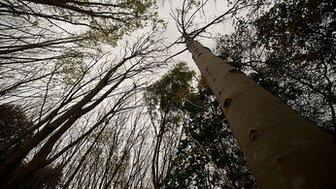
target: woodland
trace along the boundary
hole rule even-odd
[[[77,188],[156,189],[162,188],[239,189],[336,189],[336,1],[324,0],[0,0],[0,188],[7,189]],[[172,24],[178,35],[172,36],[167,28]],[[226,6],[215,7],[220,1]],[[210,10],[216,10],[216,15],[210,15]],[[206,44],[210,39],[215,45]]]

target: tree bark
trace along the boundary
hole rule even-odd
[[[294,111],[264,89],[258,85],[251,79],[220,58],[215,56],[210,50],[187,36],[186,41],[187,47],[198,67],[202,75],[206,80],[220,105],[239,144],[247,160],[247,162],[260,187],[266,189],[298,189],[327,189],[336,188],[336,147],[333,143],[332,137],[303,118]]]

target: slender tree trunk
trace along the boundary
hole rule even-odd
[[[264,89],[258,85],[244,74],[240,72],[220,58],[215,56],[211,51],[189,37],[185,37],[187,46],[203,76],[206,80],[220,105],[241,148],[247,160],[247,162],[259,186],[264,189],[276,189],[281,188],[292,189],[296,188],[305,189],[327,189],[336,188],[336,146],[333,144],[332,137],[301,117],[294,111]]]
[[[82,109],[85,105],[91,101],[93,97],[97,95],[107,84],[107,82],[116,70],[121,66],[128,60],[134,57],[136,55],[132,55],[129,57],[124,58],[121,62],[111,69],[109,71],[96,85],[94,88],[77,103],[66,112],[59,117],[54,121],[49,124],[43,128],[37,133],[24,145],[21,148],[17,153],[12,155],[4,164],[0,166],[0,186],[5,183],[8,178],[15,170],[22,160],[27,156],[30,151],[51,134],[59,127],[69,119],[74,119],[74,121],[97,106],[100,103],[115,89],[126,79],[126,75],[128,71],[112,86],[98,99],[93,103],[89,106],[84,109]],[[64,132],[72,125],[68,125],[67,128],[63,126]],[[77,117],[72,116],[76,115]],[[23,172],[20,173],[23,174]]]

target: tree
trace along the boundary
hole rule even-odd
[[[187,95],[190,88],[190,84],[193,74],[194,73],[186,68],[186,63],[179,63],[167,74],[163,76],[160,80],[148,87],[144,96],[145,101],[148,107],[149,114],[153,128],[155,137],[153,142],[154,146],[151,170],[152,172],[152,180],[153,186],[155,189],[162,188],[166,177],[170,172],[172,168],[171,163],[181,136],[181,128],[184,119],[181,109],[183,105],[182,99]]]
[[[222,187],[227,187],[231,188],[239,186],[247,186],[252,183],[250,175],[247,170],[244,159],[234,140],[231,132],[227,125],[219,106],[211,94],[210,90],[200,85],[197,91],[191,85],[194,72],[189,70],[185,63],[179,63],[146,90],[145,96],[155,133],[155,143],[153,151],[152,170],[153,183],[154,187],[177,188],[196,187],[203,188]],[[173,150],[174,153],[165,153]],[[175,135],[175,138],[170,137]]]
[[[0,164],[3,164],[10,156],[12,154],[19,150],[22,145],[27,141],[29,136],[26,138],[18,138],[20,134],[29,128],[32,124],[24,113],[20,107],[9,104],[4,105],[0,105],[0,133],[1,143],[0,160]],[[19,184],[19,188],[38,188],[49,187],[56,188],[59,184],[62,174],[62,169],[60,165],[55,166],[57,167],[46,167],[31,175],[27,178],[25,182]],[[14,145],[9,146],[7,144],[7,142],[14,139],[15,141]],[[24,162],[17,166],[22,167],[26,166]],[[8,149],[3,147],[8,146]]]
[[[140,91],[145,84],[142,78],[146,73],[160,64],[159,54],[165,50],[159,45],[160,39],[156,35],[157,30],[139,37],[135,40],[119,45],[120,52],[113,56],[107,52],[103,52],[102,46],[114,47],[122,36],[151,22],[147,18],[153,13],[148,9],[155,4],[151,1],[121,1],[110,3],[73,1],[69,2],[25,1],[16,2],[6,1],[1,3],[4,30],[0,30],[5,37],[1,47],[3,56],[6,61],[1,64],[1,76],[5,84],[1,91],[1,101],[22,104],[33,125],[17,137],[20,138],[30,136],[25,143],[2,164],[0,168],[1,185],[5,188],[15,188],[29,176],[60,159],[63,154],[74,148],[80,149],[83,140],[95,132],[107,120],[121,112],[131,109],[138,106],[137,101],[130,102],[129,100]],[[84,26],[71,33],[61,27],[66,24]],[[65,158],[63,162],[69,162],[76,153],[68,153],[69,157]],[[74,131],[79,132],[75,137],[66,134]],[[17,166],[28,158],[28,162],[22,167]],[[16,140],[10,140],[7,146],[12,146]],[[86,116],[92,116],[90,121],[85,123]],[[9,79],[14,76],[13,83],[9,84]],[[51,28],[45,27],[47,23],[52,24]],[[12,19],[18,19],[17,25]],[[32,76],[36,73],[42,76]]]
[[[223,58],[228,58],[230,64],[239,65],[240,69],[247,70],[252,78],[265,88],[280,98],[316,125],[331,133],[335,140],[335,118],[334,101],[335,87],[333,75],[334,73],[334,59],[335,49],[332,45],[335,43],[334,36],[331,34],[334,29],[335,16],[331,7],[335,6],[333,2],[319,1],[277,1],[269,10],[263,12],[257,16],[253,16],[241,18],[237,21],[235,33],[223,37],[219,42],[219,52]],[[258,9],[263,10],[264,6]]]
[[[77,157],[81,157],[79,161],[73,159],[71,163],[65,169],[66,177],[62,185],[63,188],[111,188],[141,188],[140,184],[147,175],[147,167],[150,163],[148,157],[149,147],[145,145],[151,142],[149,137],[147,137],[147,133],[150,127],[142,118],[143,112],[142,108],[138,108],[137,112],[124,112],[113,118],[116,121],[105,122],[104,126],[97,132],[86,140],[89,144],[82,150],[78,153]]]
[[[253,184],[253,179],[247,168],[244,157],[238,147],[219,105],[208,87],[204,82],[198,84],[197,90],[194,90],[188,94],[186,102],[183,107],[183,114],[186,114],[186,123],[184,124],[182,137],[172,164],[172,172],[167,176],[166,183],[166,188],[184,188],[188,187],[203,188],[238,188],[236,187],[252,188]]]
[[[34,149],[38,144],[47,139],[43,144],[39,151],[30,162],[30,163],[21,170],[17,176],[12,178],[12,184],[19,183],[14,179],[21,179],[25,178],[25,175],[39,168],[40,165],[43,165],[55,145],[56,141],[60,139],[65,132],[69,130],[74,123],[84,115],[92,110],[118,90],[122,82],[126,81],[138,73],[143,72],[157,65],[149,61],[144,64],[142,64],[145,59],[146,54],[148,54],[147,50],[151,51],[151,44],[145,44],[149,38],[143,38],[144,42],[136,44],[141,46],[133,51],[130,56],[125,57],[116,65],[114,65],[107,70],[102,78],[95,83],[93,88],[82,94],[83,97],[78,101],[72,97],[79,94],[76,92],[79,92],[85,88],[79,88],[69,93],[64,102],[46,115],[46,117],[36,124],[34,125],[32,130],[42,127],[37,133],[33,135],[19,151],[11,156],[1,168],[1,174],[6,175],[14,170],[15,165],[24,159],[32,149]],[[124,109],[123,104],[134,92],[138,92],[137,87],[141,87],[141,83],[134,83],[134,85],[123,89],[120,95],[115,95],[116,99],[112,104],[110,110],[108,110],[106,116],[108,116]],[[131,66],[125,69],[119,68],[122,66],[127,66],[130,61],[134,59],[139,55],[140,52],[142,58],[134,61]],[[97,121],[98,125],[96,127],[103,123],[105,118],[104,118]],[[72,102],[76,102],[69,107],[67,105]],[[154,55],[150,55],[151,59]]]
[[[1,69],[1,77],[3,82],[0,89],[0,95],[3,96],[10,93],[14,90],[19,91],[25,95],[27,90],[34,90],[36,87],[41,88],[39,81],[51,83],[46,90],[50,90],[58,75],[64,76],[65,74],[73,77],[75,73],[69,74],[69,67],[72,67],[72,71],[81,72],[86,69],[83,62],[93,56],[97,56],[95,51],[102,51],[102,45],[108,45],[115,46],[118,40],[130,32],[149,24],[151,19],[157,19],[156,13],[151,12],[148,8],[155,6],[155,1],[148,0],[144,1],[84,1],[60,1],[54,2],[39,0],[27,0],[23,1],[1,1],[0,7],[1,9],[2,30],[0,31],[1,41],[0,56],[2,60],[0,63]],[[80,64],[75,65],[75,61]],[[38,82],[39,86],[35,86]]]
[[[0,131],[1,141],[0,148],[1,146],[0,153],[0,164],[2,164],[7,160],[9,156],[17,151],[25,142],[29,136],[28,136],[24,138],[17,137],[19,136],[32,125],[32,124],[24,113],[20,107],[8,104],[4,104],[6,105],[0,105]],[[11,140],[15,141],[12,146],[7,145],[8,141],[12,141]]]
[[[206,81],[215,95],[246,158],[249,166],[256,179],[258,185],[262,188],[331,188],[335,186],[336,166],[335,160],[336,150],[333,144],[332,137],[326,133],[315,127],[308,121],[302,118],[294,111],[253,81],[244,74],[231,65],[227,64],[225,60],[215,56],[210,50],[193,39],[208,27],[231,12],[231,9],[206,26],[193,31],[186,31],[190,29],[187,16],[189,11],[184,1],[178,24],[186,43],[188,49]],[[302,166],[302,162],[306,162],[306,165]],[[234,7],[238,5],[239,1]]]

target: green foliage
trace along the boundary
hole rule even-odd
[[[106,44],[113,46],[111,47],[115,47],[117,44],[118,40],[119,40],[123,37],[126,32],[127,29],[125,28],[126,29],[121,29],[117,30],[113,29],[101,32],[102,31],[93,30],[89,30],[82,34],[82,38],[83,37],[87,39],[86,43],[89,45],[98,46],[103,44],[107,45]]]
[[[199,85],[197,89],[191,86],[192,76],[195,74],[187,68],[185,63],[180,63],[173,68],[158,81],[149,87],[145,95],[145,99],[151,113],[156,112],[157,117],[165,118],[166,122],[160,120],[161,124],[165,124],[175,128],[183,124],[182,134],[182,138],[177,146],[176,153],[173,157],[171,170],[164,181],[164,188],[187,188],[191,187],[200,188],[218,187],[223,188],[227,188],[231,185],[239,186],[252,187],[254,182],[252,177],[248,170],[243,156],[241,152],[238,148],[231,132],[220,108],[209,88]],[[167,130],[165,130],[163,135],[167,134]],[[221,173],[218,169],[224,170]]]
[[[19,189],[40,189],[44,188],[53,189],[59,188],[61,184],[62,172],[62,165],[58,165],[54,167],[46,167],[37,171],[23,182],[24,183],[20,184]]]
[[[193,104],[187,103],[185,108],[188,119],[183,131],[186,135],[180,142],[177,152],[173,161],[173,170],[170,175],[166,178],[166,188],[216,188],[230,188],[232,184],[236,187],[241,187],[252,188],[254,182],[253,178],[249,172],[244,158],[242,153],[237,146],[234,138],[226,120],[214,96],[208,87],[199,85],[197,91],[191,95],[190,101],[200,106],[205,107],[205,109],[197,108]],[[219,169],[223,170],[227,173],[220,172]]]
[[[26,115],[20,107],[14,105],[8,104],[0,105],[0,165],[2,165],[12,154],[16,153],[25,142],[29,139],[30,135],[23,137],[25,135],[21,135],[28,129],[33,126],[32,122],[28,119]],[[26,182],[21,183],[19,188],[25,189],[32,188],[57,188],[60,184],[61,179],[62,175],[62,165],[58,165],[54,167],[46,167],[29,176],[25,181]],[[21,162],[21,164],[17,167],[24,167],[26,162]],[[8,142],[12,141],[16,141],[13,144],[8,146]]]
[[[76,50],[70,49],[63,53],[62,58],[58,59],[57,66],[59,66],[59,73],[65,83],[71,84],[75,82],[77,80],[83,75],[85,70],[84,55],[82,52]]]
[[[157,82],[151,85],[147,90],[145,94],[145,100],[150,110],[154,110],[158,107],[160,111],[167,111],[168,109],[174,111],[181,109],[183,105],[183,99],[187,96],[191,89],[190,84],[192,78],[195,72],[189,70],[186,65],[187,64],[182,62],[176,65],[169,73],[165,75]]]
[[[30,122],[25,114],[19,106],[17,106],[9,104],[2,104],[4,105],[0,105],[0,165],[2,165],[7,159],[10,155],[16,152],[27,139],[29,136],[23,138],[19,138],[20,135],[24,133],[27,129],[33,125],[32,122]],[[7,142],[14,140],[16,141],[13,145],[9,146],[5,149],[4,147],[7,146]]]

